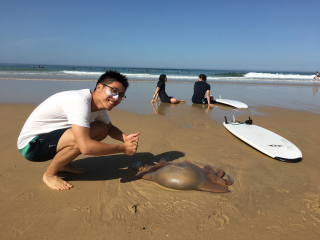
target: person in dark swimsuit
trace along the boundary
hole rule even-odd
[[[168,96],[165,90],[165,82],[167,82],[167,78],[165,74],[161,74],[163,75],[160,75],[159,80],[157,84],[157,87],[152,99],[151,102],[152,103],[157,100],[158,94],[162,102],[169,103],[177,104],[178,103],[183,103],[186,101],[182,100],[178,100],[175,98],[171,96]]]
[[[194,93],[192,97],[192,102],[198,104],[208,104],[208,106],[212,107],[214,102],[213,98],[214,97],[210,96],[210,91],[211,87],[210,86],[206,81],[207,78],[206,75],[200,73],[198,81],[194,83]],[[205,96],[206,94],[206,98]]]

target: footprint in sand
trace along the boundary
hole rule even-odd
[[[306,193],[305,196],[306,197],[301,200],[306,203],[307,209],[309,210],[309,214],[312,219],[319,223],[320,223],[320,196],[311,194],[312,193]]]
[[[24,192],[19,195],[17,197],[18,202],[22,203],[22,202],[32,199],[34,195],[33,192]]]
[[[205,231],[215,229],[221,229],[225,227],[229,222],[229,218],[220,211],[216,211],[212,214],[208,216],[207,216],[205,220],[198,226],[197,225],[197,230],[200,231]]]
[[[132,205],[126,205],[126,203],[122,201],[118,201],[115,199],[105,203],[100,204],[100,210],[101,220],[105,223],[110,224],[115,221],[122,221],[120,222],[130,221],[134,220],[134,215],[139,214],[139,215],[143,215],[147,208],[148,213],[149,212],[155,207],[150,203],[152,202],[146,202],[136,203]],[[120,211],[118,210],[121,209]]]
[[[124,216],[121,214],[116,212],[116,211],[114,207],[116,205],[116,201],[111,201],[109,202],[108,202],[101,204],[100,208],[101,220],[106,223],[109,224],[115,220],[121,221],[124,220]]]
[[[15,238],[16,237],[21,237],[23,234],[23,232],[17,229],[13,228],[11,230]]]

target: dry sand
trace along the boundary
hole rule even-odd
[[[251,115],[255,124],[271,130],[293,142],[303,152],[303,160],[299,163],[283,163],[266,156],[240,141],[229,133],[222,125],[205,114],[203,109],[186,105],[180,105],[171,109],[167,115],[141,115],[115,109],[109,114],[113,123],[126,133],[141,132],[138,153],[131,157],[123,154],[99,157],[81,156],[74,161],[75,166],[86,168],[89,172],[81,175],[65,174],[61,176],[74,185],[73,189],[66,191],[55,191],[48,188],[42,181],[42,176],[50,162],[38,163],[29,162],[22,157],[16,147],[17,138],[25,120],[36,106],[19,104],[0,104],[1,119],[0,136],[1,162],[0,175],[0,233],[1,239],[320,239],[320,190],[319,131],[320,114],[267,107],[256,109],[266,115]],[[231,193],[222,194],[197,191],[177,191],[161,187],[155,183],[135,178],[135,172],[131,168],[132,163],[139,161],[146,163],[158,162],[161,158],[167,156],[174,162],[188,160],[210,164],[222,167],[236,182],[230,187]],[[246,120],[247,116],[243,115],[236,120]],[[115,141],[106,138],[105,142],[110,143]]]

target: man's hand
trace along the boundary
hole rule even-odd
[[[130,156],[136,153],[138,146],[138,140],[139,142],[138,135],[141,133],[134,133],[136,134],[131,134],[126,136],[126,141],[124,145],[125,147],[124,152],[126,155],[130,155]]]
[[[132,141],[130,142],[136,142],[138,145],[139,138],[138,140],[138,135],[141,133],[134,133],[136,134],[131,134],[126,136],[126,142]]]
[[[136,153],[138,145],[136,142],[128,141],[126,143],[125,141],[124,148],[125,146],[124,153],[127,155],[131,156]]]

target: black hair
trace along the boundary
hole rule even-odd
[[[122,84],[125,87],[126,91],[129,86],[128,80],[126,76],[116,71],[113,71],[109,70],[111,71],[106,71],[105,73],[101,75],[96,84],[96,86],[100,83],[109,84],[114,83],[112,82],[116,81]]]
[[[199,77],[200,78],[204,81],[206,81],[207,77],[205,74],[200,74]]]
[[[165,82],[166,75],[164,74],[163,74],[159,76],[159,82]]]

